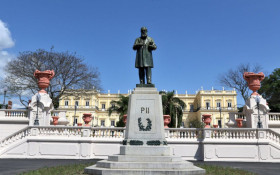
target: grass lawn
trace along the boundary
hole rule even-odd
[[[84,174],[84,168],[93,164],[91,163],[87,163],[85,164],[78,164],[68,165],[53,167],[48,167],[40,169],[22,173],[22,175],[79,175]],[[238,169],[234,169],[229,167],[224,167],[212,165],[208,165],[198,164],[200,165],[196,165],[196,166],[206,169],[206,175],[256,175],[256,174],[246,171]]]

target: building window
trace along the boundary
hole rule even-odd
[[[206,108],[207,110],[210,109],[210,103],[208,102],[206,102]]]
[[[115,106],[114,102],[111,106],[113,109]]]
[[[194,105],[192,103],[190,106],[190,112],[193,112],[194,110]]]
[[[105,120],[101,120],[101,126],[105,126]]]
[[[228,102],[228,108],[231,108],[232,106],[231,102]]]
[[[79,106],[79,101],[75,101],[75,106]]]
[[[113,121],[115,120],[111,121],[111,126],[115,126],[115,121]]]
[[[68,101],[65,101],[65,106],[68,106]]]
[[[102,111],[104,111],[106,106],[104,105],[106,104],[102,104]]]
[[[89,104],[89,101],[86,101],[86,105],[88,108]]]
[[[220,108],[221,107],[221,103],[219,102],[217,102],[217,108]]]

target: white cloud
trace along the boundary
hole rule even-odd
[[[10,48],[13,47],[15,43],[14,42],[11,36],[11,34],[8,28],[7,29],[7,25],[4,22],[0,20],[0,50],[2,50],[6,48]]]
[[[4,50],[2,49],[5,49],[13,47],[15,44],[11,36],[11,34],[7,26],[4,22],[0,20],[0,78],[4,78],[5,77],[3,68],[6,66],[7,62],[11,60],[14,55],[11,54]]]

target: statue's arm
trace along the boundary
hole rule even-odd
[[[157,47],[152,38],[151,39],[148,46],[149,50],[156,50]]]
[[[133,46],[133,50],[137,50],[138,49],[142,46],[144,45],[140,43],[139,39],[136,39],[134,45]]]

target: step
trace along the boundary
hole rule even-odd
[[[131,155],[152,156],[171,156],[171,148],[168,146],[121,146],[120,149],[120,154],[123,155]]]
[[[96,166],[101,168],[120,169],[182,169],[189,168],[193,167],[193,163],[185,161],[177,162],[117,162],[105,160],[103,160],[96,163]]]
[[[111,155],[113,156],[108,156],[108,161],[126,162],[177,162],[182,161],[181,157],[175,156],[142,156],[124,155]]]
[[[156,169],[158,170],[152,169],[109,169],[97,167],[94,165],[86,168],[85,168],[84,172],[88,174],[99,175],[203,175],[205,174],[205,170],[198,167],[194,166],[192,168],[176,170],[172,169]]]

